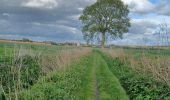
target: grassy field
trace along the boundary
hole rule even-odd
[[[36,45],[27,43],[11,43],[1,42],[0,47],[0,100],[169,100],[170,98],[170,53],[169,49],[159,48],[154,49],[146,48],[125,48],[115,47],[103,49],[86,47],[60,46],[47,45],[37,44]]]

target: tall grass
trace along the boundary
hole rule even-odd
[[[89,53],[91,49],[87,48],[83,48],[67,47],[47,46],[49,47],[42,46],[22,45],[13,45],[9,44],[11,45],[0,45],[0,69],[1,73],[0,78],[0,90],[3,92],[0,92],[1,97],[0,99],[13,99],[18,100],[18,94],[22,91],[30,88],[37,82],[39,78],[50,73],[54,71],[63,71],[68,70],[71,63],[74,62],[78,61],[80,57]]]
[[[20,100],[21,99],[33,100],[31,99],[39,100],[82,100],[86,98],[91,98],[93,97],[92,89],[89,88],[90,84],[91,84],[91,80],[90,76],[92,67],[90,62],[94,59],[93,58],[92,56],[86,56],[78,59],[80,59],[80,62],[72,63],[70,67],[72,68],[70,70],[66,70],[63,72],[61,72],[55,71],[40,79],[37,84],[35,84],[32,88],[27,91],[25,91],[21,92],[20,96]],[[90,100],[92,99],[88,99]]]
[[[4,56],[3,54],[2,59],[0,64],[1,78],[0,76],[1,90],[4,91],[0,94],[2,98],[3,99],[7,99],[5,98],[9,97],[9,99],[18,99],[18,94],[22,89],[26,89],[30,87],[30,86],[34,84],[39,77],[41,73],[41,70],[39,62],[39,55],[35,54],[30,50],[29,49],[25,49],[22,47],[16,49],[16,47],[13,48],[13,51],[11,49],[11,48],[6,49],[6,46],[4,50]],[[12,52],[11,54],[11,50]]]
[[[62,71],[66,69],[70,66],[71,63],[79,61],[79,58],[83,56],[84,55],[88,55],[86,54],[90,53],[91,49],[89,48],[77,48],[73,49],[69,50],[70,49],[59,51],[58,53],[50,55],[46,55],[42,56],[41,63],[42,69],[44,74],[46,74],[50,72],[55,70]]]
[[[170,56],[166,56],[170,54],[170,52],[165,52],[165,50],[163,49],[161,50],[157,48],[157,50],[146,49],[136,50],[132,48],[130,49],[116,48],[112,48],[114,49],[107,49],[103,50],[104,52],[108,54],[114,58],[118,57],[121,61],[122,62],[128,66],[133,70],[138,73],[144,75],[146,75],[153,78],[153,79],[166,84],[166,85],[170,86],[170,67],[169,69],[170,61]]]
[[[170,96],[170,87],[162,80],[157,80],[157,77],[155,76],[151,76],[156,72],[145,72],[148,71],[154,70],[158,71],[158,69],[154,68],[148,70],[144,67],[141,68],[141,65],[146,65],[141,63],[141,55],[140,55],[137,53],[133,52],[133,55],[132,54],[125,54],[124,58],[120,56],[112,58],[113,59],[107,59],[107,57],[103,56],[103,58],[105,58],[108,64],[110,69],[119,79],[122,85],[126,91],[129,96],[131,100],[169,100]],[[136,55],[136,58],[133,58],[133,59],[136,64],[136,66],[132,66],[131,63],[133,62],[130,62],[131,56],[135,56],[134,55]],[[106,52],[107,50],[103,51]],[[151,64],[150,61],[149,64]],[[157,63],[159,63],[158,61]],[[154,67],[156,67],[155,65]],[[124,60],[125,59],[127,60]]]

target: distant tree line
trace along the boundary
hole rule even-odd
[[[62,42],[58,43],[53,41],[45,41],[42,43],[47,43],[48,44],[61,46],[65,45],[72,46],[78,46],[83,45],[77,42]]]

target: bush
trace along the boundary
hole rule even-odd
[[[4,92],[8,94],[10,92],[14,92],[15,88],[19,93],[20,90],[29,88],[31,86],[36,83],[41,74],[41,69],[39,64],[39,60],[38,57],[33,57],[29,55],[25,55],[20,57],[19,57],[14,60],[12,64],[6,63],[0,65],[1,76],[1,80],[0,81],[2,85]],[[0,94],[3,98],[4,97],[4,93],[2,93]]]
[[[107,62],[110,69],[119,79],[122,85],[126,91],[129,96],[131,100],[158,100],[156,99],[165,100],[169,100],[170,96],[170,87],[169,87],[163,83],[161,83],[157,82],[148,76],[143,74],[144,75],[141,75],[135,72],[128,67],[123,64],[119,58],[112,59],[104,54],[102,55],[106,62]]]
[[[82,100],[89,97],[91,96],[91,91],[93,90],[89,90],[89,85],[91,85],[91,84],[88,80],[90,76],[88,75],[91,74],[91,64],[94,64],[92,63],[88,63],[94,59],[90,56],[90,57],[82,57],[79,63],[75,63],[71,65],[69,70],[61,71],[57,71],[50,73],[46,76],[42,77],[36,84],[26,91],[22,91],[19,95],[19,98],[22,100],[44,100]],[[90,96],[89,95],[90,93]],[[93,95],[92,96],[93,98]]]
[[[170,88],[164,84],[163,83],[159,83],[145,75],[140,75],[134,72],[130,69],[124,65],[120,62],[119,58],[117,58],[113,60],[113,67],[110,67],[111,70],[114,71],[114,72],[120,80],[124,88],[125,88],[131,99],[144,100],[154,100],[158,99],[165,100],[170,97],[170,94],[167,94],[169,91],[170,93]],[[167,95],[165,95],[166,93]]]
[[[20,69],[21,74],[21,78],[22,86],[25,88],[27,88],[32,85],[35,84],[35,83],[38,79],[41,74],[41,69],[39,64],[39,60],[38,57],[33,57],[29,55],[24,55],[26,56],[21,57],[16,60],[15,61],[15,66],[19,68],[16,69]],[[20,65],[21,63],[21,67]]]

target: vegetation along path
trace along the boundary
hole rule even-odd
[[[101,54],[102,53],[97,50],[93,50],[93,52],[87,56],[81,58],[80,62],[71,65],[71,69],[64,72],[55,72],[48,75],[41,79],[30,89],[21,93],[20,98],[30,100],[34,99],[39,100],[90,100],[127,100],[129,99],[124,90],[121,86],[118,79],[113,75],[108,66],[106,62],[103,58]]]
[[[119,81],[112,73],[109,69],[107,64],[105,60],[102,57],[99,51],[94,51],[94,57],[95,55],[94,59],[96,66],[94,66],[96,69],[96,74],[97,84],[99,95],[98,95],[99,100],[128,100],[128,95],[127,97],[126,93],[119,82]]]

